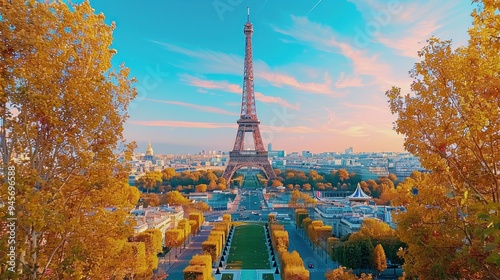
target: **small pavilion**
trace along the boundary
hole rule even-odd
[[[346,197],[350,202],[351,205],[356,204],[362,204],[367,205],[372,199],[372,197],[363,192],[362,188],[360,187],[359,182],[356,189],[351,195],[350,195]]]

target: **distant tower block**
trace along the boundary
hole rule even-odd
[[[257,117],[254,89],[254,80],[252,54],[252,40],[253,26],[250,22],[249,13],[248,9],[247,21],[244,26],[244,33],[246,38],[245,43],[245,49],[244,72],[242,97],[241,112],[240,118],[237,122],[238,128],[234,145],[233,150],[229,152],[229,161],[223,174],[223,178],[225,178],[228,185],[232,177],[237,170],[244,167],[255,167],[261,169],[265,174],[269,180],[275,179],[276,175],[270,164],[268,157],[268,152],[265,150],[259,127],[260,122]],[[245,148],[245,134],[253,134],[253,149]]]

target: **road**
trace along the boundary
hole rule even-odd
[[[289,251],[297,251],[300,255],[306,267],[310,272],[310,279],[325,279],[324,275],[327,269],[331,269],[336,268],[335,264],[330,260],[326,265],[324,256],[320,258],[312,249],[309,245],[307,241],[302,237],[302,233],[295,229],[295,225],[292,223],[285,225],[285,229],[289,235]],[[309,263],[312,263],[314,267],[312,268],[307,268]]]
[[[173,257],[171,259],[171,265],[169,265],[168,256],[160,260],[159,271],[166,271],[168,275],[168,279],[183,279],[183,272],[184,268],[188,266],[191,259],[195,254],[200,254],[202,250],[202,244],[207,238],[210,233],[212,226],[202,226],[202,228],[198,235],[192,238],[192,242],[183,250],[182,248],[177,260]]]
[[[242,198],[239,209],[243,206],[245,210],[233,211],[217,211],[204,215],[207,222],[215,221],[225,213],[231,213],[233,221],[268,221],[268,213],[275,212],[279,214],[288,214],[290,221],[281,221],[288,232],[289,236],[289,250],[298,252],[303,260],[306,267],[310,272],[310,279],[324,279],[324,275],[327,269],[332,269],[338,267],[330,259],[326,265],[324,255],[318,256],[309,245],[306,239],[304,239],[299,231],[295,229],[293,209],[283,208],[277,208],[272,210],[266,208],[261,189],[259,188],[254,189],[242,187],[240,193]],[[168,265],[168,258],[164,258],[160,264],[160,270],[166,271],[169,274],[168,279],[183,279],[183,270],[188,264],[193,255],[201,253],[201,243],[206,240],[212,227],[210,226],[203,226],[200,234],[192,238],[191,244],[187,246],[185,250],[182,250],[177,260],[172,259],[172,264]],[[307,268],[309,263],[313,264],[313,268]]]

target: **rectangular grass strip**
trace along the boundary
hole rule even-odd
[[[228,254],[226,269],[268,269],[272,266],[269,261],[269,255],[267,250],[264,226],[257,224],[243,224],[235,227],[234,234]]]

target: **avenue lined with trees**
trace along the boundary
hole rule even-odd
[[[135,235],[130,211],[139,204],[154,206],[166,204],[183,206],[189,217],[165,234],[167,247],[177,249],[202,226],[204,212],[210,208],[204,203],[192,203],[185,197],[186,193],[225,190],[229,184],[221,177],[222,171],[185,171],[177,174],[172,167],[159,172],[148,172],[136,181],[136,188],[128,185],[129,166],[119,160],[122,155],[128,162],[136,145],[126,143],[122,133],[129,104],[136,97],[135,80],[123,64],[115,70],[110,61],[117,52],[111,48],[115,24],[106,24],[104,15],[95,13],[88,1],[76,4],[59,1],[3,1],[0,10],[0,154],[2,161],[1,201],[9,201],[9,180],[6,175],[15,170],[15,203],[10,213],[2,213],[2,233],[0,247],[0,277],[5,278],[34,279],[151,279],[158,264],[162,236],[154,229]],[[290,191],[295,206],[315,204],[302,193],[314,190],[354,190],[357,184],[380,205],[404,206],[405,210],[394,216],[397,228],[393,229],[374,220],[365,220],[359,232],[340,239],[331,236],[331,228],[311,219],[306,210],[296,209],[296,225],[302,229],[313,245],[330,253],[332,258],[344,266],[327,273],[326,279],[357,279],[349,269],[370,267],[380,272],[387,268],[386,259],[403,265],[405,279],[500,279],[500,88],[500,0],[472,0],[479,5],[473,12],[468,44],[454,50],[451,41],[431,37],[419,54],[421,61],[409,72],[413,81],[410,94],[393,87],[386,92],[391,112],[398,117],[393,128],[404,137],[405,149],[418,157],[426,173],[415,172],[409,177],[400,180],[393,175],[367,181],[343,168],[325,174],[314,171],[276,170],[277,179],[269,182],[260,173],[257,177],[262,186],[283,186]],[[204,255],[193,257],[187,277],[202,275],[203,279],[211,279],[209,268],[220,255],[232,222],[226,215],[224,221],[216,227],[203,248]],[[285,279],[308,279],[308,272],[298,254],[288,252],[287,235],[281,225],[270,223],[273,245],[279,253]],[[3,265],[9,261],[5,218],[15,218],[15,272]],[[236,173],[232,183],[241,187],[244,176]],[[362,275],[360,279],[371,279],[370,275]]]

